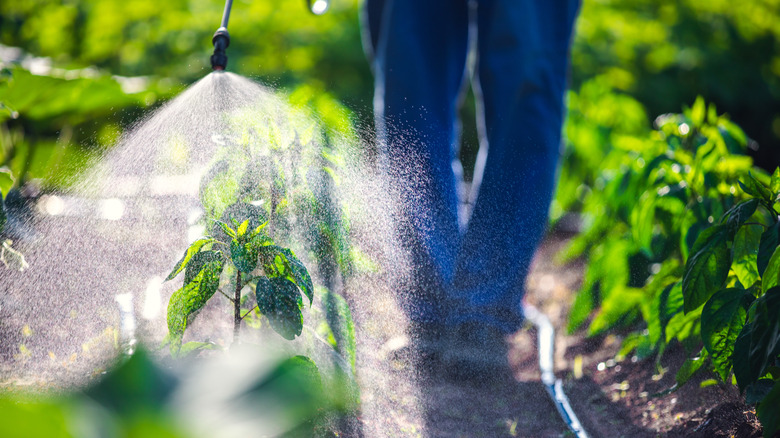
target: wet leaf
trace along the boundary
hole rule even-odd
[[[258,261],[258,249],[251,241],[247,242],[242,242],[242,240],[237,239],[233,239],[230,246],[231,256],[231,260],[238,270],[245,273],[249,273],[256,268]]]
[[[206,262],[199,271],[181,288],[173,293],[169,301],[167,312],[167,321],[171,353],[175,355],[179,352],[184,332],[192,315],[201,309],[214,294],[218,288],[220,275],[224,265],[222,258]]]
[[[258,248],[259,261],[262,265],[264,270],[269,277],[278,277],[287,279],[299,287],[311,302],[313,299],[314,288],[310,275],[303,264],[290,249],[284,248],[274,245],[263,245]]]
[[[223,242],[229,244],[233,238],[237,237],[235,233],[232,234],[219,224],[231,224],[235,220],[239,225],[244,223],[244,221],[248,221],[247,226],[248,230],[256,230],[267,222],[266,213],[262,206],[257,206],[243,202],[237,202],[227,207],[221,216],[219,221],[212,227],[211,233],[214,238]]]
[[[292,250],[284,248],[281,252],[284,254],[286,260],[294,282],[312,303],[314,292],[314,287],[309,272],[300,260],[295,255]]]
[[[219,251],[207,250],[209,251],[202,251],[194,255],[185,270],[184,284],[190,283],[201,271],[209,263],[216,261],[220,261],[224,263],[224,255]]]
[[[355,328],[350,309],[345,299],[340,295],[334,292],[327,291],[322,296],[322,300],[325,306],[325,310],[326,320],[336,342],[336,350],[348,361],[354,373],[356,362],[356,345]]]
[[[177,263],[174,268],[164,281],[168,281],[176,277],[187,265],[195,254],[199,252],[203,247],[209,243],[215,242],[215,240],[210,238],[201,238],[192,243],[185,251],[183,256]]]
[[[295,284],[284,278],[279,277],[267,279],[262,277],[257,280],[256,291],[256,300],[260,311],[269,321],[272,328],[285,339],[291,340],[301,334],[303,326],[303,302],[299,291]]]

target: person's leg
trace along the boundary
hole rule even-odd
[[[453,320],[457,323],[470,321],[491,324],[506,332],[517,330],[522,320],[521,304],[527,272],[548,220],[548,210],[554,187],[564,110],[563,101],[568,65],[569,45],[573,24],[579,5],[578,0],[480,0],[478,6],[478,39],[477,90],[482,99],[483,120],[481,126],[488,150],[480,152],[475,175],[476,201],[458,257],[452,295],[454,302]]]
[[[412,320],[418,322],[442,322],[445,316],[439,307],[444,288],[453,278],[455,256],[459,243],[456,185],[452,164],[454,158],[455,128],[458,96],[463,84],[468,42],[468,0],[386,0],[384,5],[376,47],[374,70],[376,81],[374,105],[381,156],[400,201],[399,231],[403,244],[412,254],[413,277],[409,284],[403,285],[406,293],[402,301]]]

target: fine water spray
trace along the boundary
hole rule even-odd
[[[210,58],[212,70],[217,71],[224,71],[227,64],[227,59],[226,50],[230,43],[230,36],[227,29],[228,23],[233,1],[231,0],[226,0],[225,6],[220,26],[213,35],[212,42],[214,47],[214,51]],[[325,13],[329,6],[329,0],[306,0],[308,9],[315,15],[320,15]]]

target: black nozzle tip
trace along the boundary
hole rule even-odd
[[[229,34],[226,29],[222,27],[217,30],[212,38],[212,42],[214,46],[214,52],[210,58],[211,64],[213,70],[225,70],[227,63],[227,56],[225,50],[230,45],[230,39]]]

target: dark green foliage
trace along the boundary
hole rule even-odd
[[[737,337],[745,324],[748,307],[753,298],[751,293],[742,289],[733,288],[721,290],[710,298],[704,306],[701,317],[701,334],[704,345],[710,356],[715,370],[723,381],[727,381],[732,367],[731,363],[732,355]]]
[[[155,364],[144,350],[138,350],[129,358],[118,366],[104,378],[87,390],[86,395],[120,415],[127,416],[144,411],[151,412],[157,411],[166,404],[177,383],[176,378],[166,372]]]
[[[185,275],[189,277],[182,287],[173,294],[168,302],[167,319],[169,334],[168,339],[172,353],[178,353],[181,346],[181,341],[185,330],[190,320],[196,312],[203,308],[208,300],[214,295],[219,286],[219,280],[224,264],[223,259],[215,254],[207,254],[203,257],[193,257],[191,262],[198,262],[197,271],[188,269]]]
[[[325,304],[325,311],[326,319],[332,335],[336,350],[345,358],[351,367],[354,374],[356,363],[356,337],[354,324],[349,306],[345,299],[337,293],[333,292],[327,292],[323,295],[322,299]]]
[[[755,382],[766,373],[769,366],[774,365],[780,352],[780,287],[775,287],[768,291],[754,302],[749,311],[748,323],[744,325],[734,347],[734,371],[737,382],[742,389]]]
[[[764,429],[764,437],[767,438],[774,436],[775,432],[780,430],[780,382],[779,377],[776,377],[775,383],[771,390],[763,399],[763,400],[756,409],[756,413]]]
[[[227,262],[238,270],[235,280],[236,295],[231,298],[237,316],[241,305],[240,290],[250,284],[255,287],[257,307],[268,319],[273,329],[286,339],[292,339],[301,334],[303,323],[303,304],[301,293],[306,295],[311,303],[313,296],[313,284],[306,268],[291,250],[274,245],[272,239],[264,232],[268,223],[262,210],[248,203],[237,202],[227,207],[221,217],[212,229],[214,235],[196,240],[187,250],[167,279],[171,279],[184,270],[184,286],[172,295],[168,308],[169,341],[172,353],[179,353],[182,337],[189,319],[213,296],[220,286],[220,275]],[[229,247],[229,258],[220,250],[215,247]],[[236,331],[243,317],[235,316]],[[259,267],[263,271],[258,275],[250,275]]]
[[[686,313],[696,309],[707,301],[709,297],[723,285],[728,275],[730,263],[730,256],[727,243],[728,237],[728,229],[721,224],[707,229],[699,235],[691,251],[693,255],[687,261],[682,285],[684,301],[684,309]]]
[[[703,345],[702,353],[686,361],[677,374],[677,389],[700,369],[713,369],[724,382],[729,382],[732,371],[741,390],[749,389],[751,400],[765,407],[766,386],[778,378],[770,370],[777,364],[780,347],[780,263],[778,205],[780,194],[780,168],[770,176],[753,167],[750,159],[740,154],[747,140],[738,128],[699,99],[681,115],[666,115],[656,119],[656,132],[626,131],[606,138],[614,148],[601,151],[595,174],[583,174],[580,203],[587,227],[573,240],[566,257],[585,255],[587,264],[582,288],[572,310],[571,328],[593,316],[588,333],[597,334],[642,317],[650,336],[636,337],[641,331],[627,337],[623,354],[635,348],[641,357],[654,350],[661,355],[669,343],[680,342],[691,350]],[[583,119],[570,122],[569,129],[591,130],[585,120],[594,116],[583,113]],[[573,149],[576,154],[594,153],[593,145],[582,144]]]
[[[276,277],[272,278],[258,278],[256,286],[256,298],[260,312],[269,320],[272,328],[284,338],[290,340],[301,334],[303,326],[303,317],[301,312],[303,308],[303,303],[301,295],[296,285],[285,278]]]

